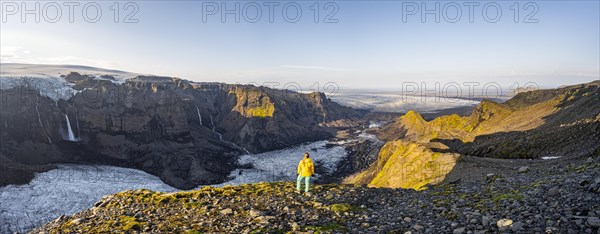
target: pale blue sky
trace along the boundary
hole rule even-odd
[[[288,23],[281,17],[283,2],[275,10],[274,24],[268,22],[267,8],[263,6],[263,14],[259,23],[235,22],[233,16],[227,16],[227,22],[222,23],[219,15],[208,16],[206,24],[202,19],[202,1],[163,1],[137,2],[139,24],[113,23],[113,13],[109,8],[113,1],[99,2],[104,13],[98,23],[87,23],[81,16],[81,6],[75,10],[75,23],[69,23],[65,11],[60,22],[54,23],[43,22],[35,23],[32,15],[23,24],[19,15],[5,15],[6,9],[2,11],[7,22],[1,24],[1,62],[14,62],[87,65],[150,74],[176,76],[195,81],[219,81],[233,83],[296,82],[306,86],[316,82],[320,83],[335,82],[342,88],[386,88],[401,87],[402,82],[497,82],[503,85],[532,82],[545,86],[578,83],[596,80],[600,75],[600,9],[598,1],[538,1],[539,10],[535,16],[539,23],[515,23],[510,8],[514,1],[499,2],[503,12],[498,23],[487,23],[482,16],[483,2],[475,8],[474,23],[469,23],[466,6],[462,5],[463,14],[459,23],[434,22],[434,16],[428,16],[426,23],[422,23],[419,15],[407,16],[408,23],[402,21],[402,2],[386,1],[338,1],[339,10],[335,16],[340,23],[313,23],[313,12],[308,9],[315,1],[299,1],[303,14],[298,23]],[[321,2],[321,19],[329,12],[322,9],[325,2]],[[234,8],[235,1],[226,1],[227,6]],[[426,1],[427,7],[434,7],[435,1]],[[521,21],[529,11],[521,9]],[[122,9],[120,19],[127,13]],[[449,2],[440,2],[442,7]],[[241,0],[241,6],[248,3]],[[519,2],[522,9],[525,2]]]

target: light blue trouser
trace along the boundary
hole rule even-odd
[[[297,185],[296,189],[299,191],[301,191],[301,183],[302,179],[305,179],[305,192],[309,192],[310,180],[311,177],[309,176],[304,176],[298,175],[297,180]]]

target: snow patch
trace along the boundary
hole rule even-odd
[[[545,156],[540,158],[543,160],[551,160],[560,158],[562,156]]]

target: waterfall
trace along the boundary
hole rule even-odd
[[[52,144],[52,142],[45,129],[42,122],[40,113],[39,112],[37,104],[36,104],[35,108],[38,116],[38,120],[41,127],[50,144]]]
[[[232,142],[233,145],[243,150],[246,154],[251,155],[251,154],[248,150],[233,143]]]
[[[221,134],[215,130],[215,124],[214,124],[212,116],[210,116],[211,123],[212,127],[212,132],[218,135],[219,136],[219,140],[222,141],[223,141],[223,137],[222,134]]]
[[[202,119],[200,111],[197,105],[196,107],[199,120],[200,127],[201,126],[203,126],[202,121]]]
[[[71,126],[68,115],[66,113],[65,116],[67,126],[68,134],[68,139],[66,140],[71,141],[77,141],[73,132]]]
[[[78,112],[76,110],[76,117],[75,115],[76,119],[76,125],[78,133],[77,136],[81,136],[79,122],[78,116]]]
[[[208,117],[210,117],[210,120],[213,132],[215,131],[215,126],[213,120],[212,115]]]
[[[213,121],[212,115],[210,116],[210,120],[212,127],[212,132],[218,135],[219,136],[219,140],[223,142],[228,143],[234,146],[239,149],[243,150],[246,154],[251,154],[248,150],[232,142],[224,140],[222,134],[221,134],[215,130],[215,125]]]

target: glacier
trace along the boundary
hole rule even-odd
[[[450,97],[419,96],[395,94],[377,93],[339,93],[331,97],[332,100],[343,105],[358,109],[364,109],[379,112],[389,112],[404,113],[410,110],[414,110],[420,113],[434,113],[440,110],[459,107],[470,106],[476,106],[480,102],[477,100],[471,100],[466,98]]]
[[[158,177],[146,173],[140,170],[110,166],[62,164],[56,169],[41,173],[37,173],[30,183],[23,185],[10,185],[0,188],[0,233],[23,233],[40,226],[57,218],[61,215],[70,215],[89,208],[104,196],[126,190],[141,189],[149,189],[154,191],[169,192],[180,191],[162,182]],[[240,157],[238,162],[242,165],[249,165],[248,169],[237,169],[230,173],[231,180],[221,184],[210,185],[218,187],[248,183],[280,181],[296,181],[296,167],[305,152],[309,152],[316,165],[322,166],[326,174],[333,173],[337,167],[339,161],[346,157],[347,153],[342,146],[328,146],[329,141],[319,141],[304,144],[284,149],[257,154],[247,154]],[[315,175],[318,181],[319,175]]]
[[[59,165],[57,169],[42,173],[38,173],[29,184],[21,185],[10,185],[0,188],[0,233],[22,233],[44,224],[64,214],[70,215],[88,208],[104,196],[126,190],[146,188],[151,190],[167,192],[177,191],[178,190],[163,183],[158,177],[148,174],[140,170],[107,166],[83,165],[69,165]]]
[[[297,165],[302,158],[304,153],[308,152],[316,165],[321,166],[325,170],[324,173],[333,173],[337,167],[338,162],[348,155],[344,147],[339,146],[327,147],[328,141],[318,141],[289,148],[257,154],[241,156],[238,162],[242,165],[252,165],[252,168],[246,169],[237,169],[230,173],[231,180],[221,184],[215,185],[219,187],[227,185],[235,185],[260,182],[265,181],[295,181],[297,176]],[[318,174],[314,177],[318,180],[319,176]]]
[[[82,75],[87,75],[93,77],[98,80],[106,80],[116,84],[124,84],[126,80],[134,78],[140,75],[139,74],[121,71],[74,65],[40,65],[9,63],[0,63],[0,90],[5,90],[21,86],[25,86],[31,89],[37,90],[41,95],[49,98],[55,101],[61,100],[68,100],[80,91],[73,89],[74,84],[70,83],[62,77],[72,72],[76,72]],[[114,77],[114,80],[103,78],[104,74]]]

